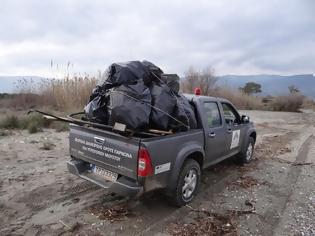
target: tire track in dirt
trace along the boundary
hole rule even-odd
[[[16,231],[24,234],[28,229],[31,225],[28,223],[32,222],[32,218],[36,217],[44,219],[46,217],[56,213],[55,209],[61,208],[68,209],[70,205],[74,204],[83,199],[92,192],[97,192],[100,188],[97,186],[84,181],[73,186],[65,189],[60,189],[56,186],[57,184],[55,183],[38,187],[28,192],[24,192],[21,196],[14,196],[10,201],[10,205],[6,204],[1,207],[3,211],[7,210],[6,214],[8,218],[6,223],[9,223],[14,217],[17,223],[12,222],[4,229],[0,228],[0,232],[5,232],[9,234]],[[14,205],[17,204],[24,209],[20,215],[15,209]],[[8,214],[11,212],[15,212],[15,214]],[[40,226],[32,225],[32,227],[38,227]],[[63,214],[67,216],[67,213]]]

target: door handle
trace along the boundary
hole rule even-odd
[[[227,130],[228,133],[231,133],[232,131],[231,127],[230,129],[229,127]]]
[[[217,135],[213,132],[212,132],[207,135],[211,138],[213,138]]]

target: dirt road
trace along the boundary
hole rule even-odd
[[[218,235],[226,234],[235,235],[315,235],[315,113],[291,113],[248,111],[249,116],[256,124],[258,135],[255,157],[252,163],[244,167],[238,167],[231,159],[204,171],[199,196],[187,207],[173,208],[160,192],[147,193],[128,210],[123,206],[126,200],[111,194],[97,186],[91,184],[67,173],[65,162],[68,156],[67,132],[57,133],[51,130],[31,135],[26,132],[14,131],[11,135],[0,137],[0,235],[194,235],[198,234],[211,235],[204,232],[213,232]]]

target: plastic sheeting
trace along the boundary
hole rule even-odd
[[[179,91],[180,86],[179,81],[179,76],[176,74],[162,74],[161,78],[163,82],[167,84],[168,86],[173,92],[178,93]]]
[[[102,86],[105,90],[122,85],[130,84],[134,84],[137,80],[142,80],[147,87],[151,82],[152,76],[151,76],[149,68],[143,63],[139,61],[129,61],[131,62],[121,63],[113,63],[108,69],[107,73],[107,77],[105,81]]]
[[[187,125],[188,126],[192,129],[197,128],[197,123],[192,105],[191,106],[188,100],[185,96],[179,94],[175,97],[177,97],[177,102],[175,107],[174,112],[172,115],[177,119],[186,125],[184,126],[178,122],[174,120],[171,120],[169,124],[169,129],[171,129],[177,131],[183,131],[187,130]]]
[[[107,95],[102,95],[94,93],[92,97],[91,95],[91,101],[86,105],[84,109],[85,113],[87,119],[98,123],[106,124],[108,123],[109,115],[108,109],[107,106],[109,100],[109,96]]]
[[[167,130],[168,128],[170,118],[169,115],[172,114],[176,104],[176,99],[170,88],[165,84],[159,83],[153,83],[150,89],[152,97],[152,104],[156,109],[153,108],[151,114],[150,125],[151,127],[156,129]]]
[[[151,110],[151,94],[149,88],[145,86],[143,81],[139,80],[136,84],[128,85],[121,85],[115,88],[110,91],[110,108],[109,125],[114,125],[116,122],[125,124],[128,128],[134,130],[145,129],[149,127],[149,123]]]

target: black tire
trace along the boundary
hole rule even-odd
[[[180,207],[189,203],[193,200],[198,190],[200,182],[201,173],[200,166],[198,162],[192,159],[188,159],[184,163],[179,175],[177,182],[176,188],[171,197],[171,201],[175,206]],[[189,173],[195,173],[196,178],[196,182],[195,186],[192,191],[190,187],[190,185],[185,181],[185,177],[187,177],[188,178]],[[187,190],[184,191],[183,188],[185,184],[188,185]],[[190,193],[191,192],[190,196],[188,193]]]
[[[252,160],[254,152],[255,142],[254,138],[250,136],[247,144],[245,148],[238,154],[237,158],[237,162],[242,165],[249,163]]]

